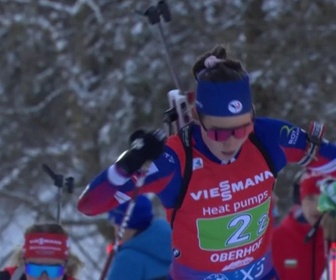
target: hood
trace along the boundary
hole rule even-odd
[[[163,219],[154,219],[149,227],[145,230],[123,244],[120,249],[125,250],[130,249],[139,251],[148,256],[158,260],[166,262],[170,262],[172,257],[171,230],[169,223]]]

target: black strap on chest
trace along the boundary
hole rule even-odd
[[[274,177],[275,178],[277,178],[277,171],[275,167],[271,157],[269,153],[267,152],[265,148],[255,134],[256,133],[251,133],[249,136],[249,140],[256,146],[261,153],[265,160],[270,170]]]
[[[179,210],[182,205],[184,198],[186,194],[187,190],[192,174],[192,144],[191,137],[193,124],[192,123],[185,126],[180,130],[179,135],[180,138],[182,142],[185,153],[185,165],[184,170],[183,177],[179,193],[175,202],[173,211],[171,216],[170,225],[171,223],[171,228],[173,228],[173,224],[175,219],[177,210]]]

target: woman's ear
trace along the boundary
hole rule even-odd
[[[256,111],[255,106],[256,105],[252,104],[252,109],[251,110],[252,116],[252,120],[253,122],[256,116]]]
[[[195,106],[192,106],[191,111],[192,118],[196,121],[197,124],[199,121],[199,117],[197,113],[196,108]]]

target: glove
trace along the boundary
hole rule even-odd
[[[321,194],[319,197],[317,209],[321,212],[326,212],[324,211],[332,212],[336,211],[336,205],[330,198],[330,197],[325,194]]]
[[[131,148],[125,152],[118,158],[116,162],[116,166],[122,175],[130,176],[140,169],[146,162],[155,160],[162,154],[167,137],[164,131],[160,129],[147,132],[143,130],[138,130],[133,133],[130,137]]]
[[[321,192],[318,203],[318,210],[322,212],[327,211],[336,211],[336,179],[332,178],[326,178],[319,183],[319,185]]]

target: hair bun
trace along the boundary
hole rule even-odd
[[[218,63],[226,61],[222,59],[218,59],[216,56],[212,55],[210,56],[208,56],[204,61],[204,66],[208,69],[215,67],[217,64]]]

